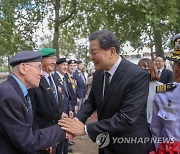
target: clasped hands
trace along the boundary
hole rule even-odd
[[[85,135],[85,125],[80,121],[76,118],[72,118],[74,119],[67,117],[61,117],[63,118],[58,121],[58,125],[62,126],[61,127],[61,129],[65,130],[67,132],[66,134],[66,138],[69,139],[73,138],[75,136],[80,136]]]

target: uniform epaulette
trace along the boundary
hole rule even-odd
[[[157,93],[169,91],[174,89],[175,87],[176,89],[176,85],[172,83],[168,83],[166,84],[161,85],[157,86],[156,87],[156,91]]]

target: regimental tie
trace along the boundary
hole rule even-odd
[[[28,114],[31,127],[32,126],[33,120],[33,114],[31,102],[29,95],[27,94],[25,97],[25,104]]]
[[[108,72],[105,72],[105,76],[104,74],[105,80],[104,91],[103,100],[104,98],[107,94],[107,91],[109,87],[110,83],[110,75],[112,75]]]
[[[76,87],[74,78],[70,75],[68,75],[70,81],[74,92],[76,92],[76,88],[75,90]]]
[[[56,89],[54,84],[50,75],[48,76],[50,87],[52,92],[57,105],[58,105],[59,102],[57,92],[56,94]]]

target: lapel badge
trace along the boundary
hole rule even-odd
[[[170,107],[172,104],[172,102],[169,98],[168,100],[168,106]]]
[[[64,95],[62,95],[62,100],[64,100]]]
[[[69,82],[70,82],[69,78],[68,81]]]
[[[50,90],[52,88],[48,87],[47,90]]]
[[[59,87],[58,85],[58,90],[61,94],[62,90],[60,86]]]
[[[82,76],[79,74],[78,72],[78,76]]]

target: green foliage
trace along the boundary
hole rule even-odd
[[[179,33],[180,25],[179,23],[180,19],[180,5],[179,1],[175,0],[113,0],[60,0],[59,23],[59,38],[60,54],[68,55],[73,54],[80,58],[85,58],[89,60],[87,52],[87,45],[76,45],[75,40],[82,38],[87,38],[88,35],[94,31],[101,29],[109,29],[115,32],[119,39],[121,44],[121,48],[128,42],[135,50],[139,50],[145,47],[151,48],[153,53],[153,47],[156,46],[157,50],[161,47],[164,49],[173,48],[171,38],[175,33]],[[54,17],[55,19],[54,11],[56,7],[55,0],[1,0],[0,5],[0,55],[12,55],[15,51],[31,49],[37,47],[37,44],[33,40],[34,33],[38,27],[38,23],[41,23],[45,17],[48,19],[48,25],[51,30],[54,29],[55,23]],[[42,39],[43,41],[41,47],[52,47],[53,34],[50,36],[46,36]]]

